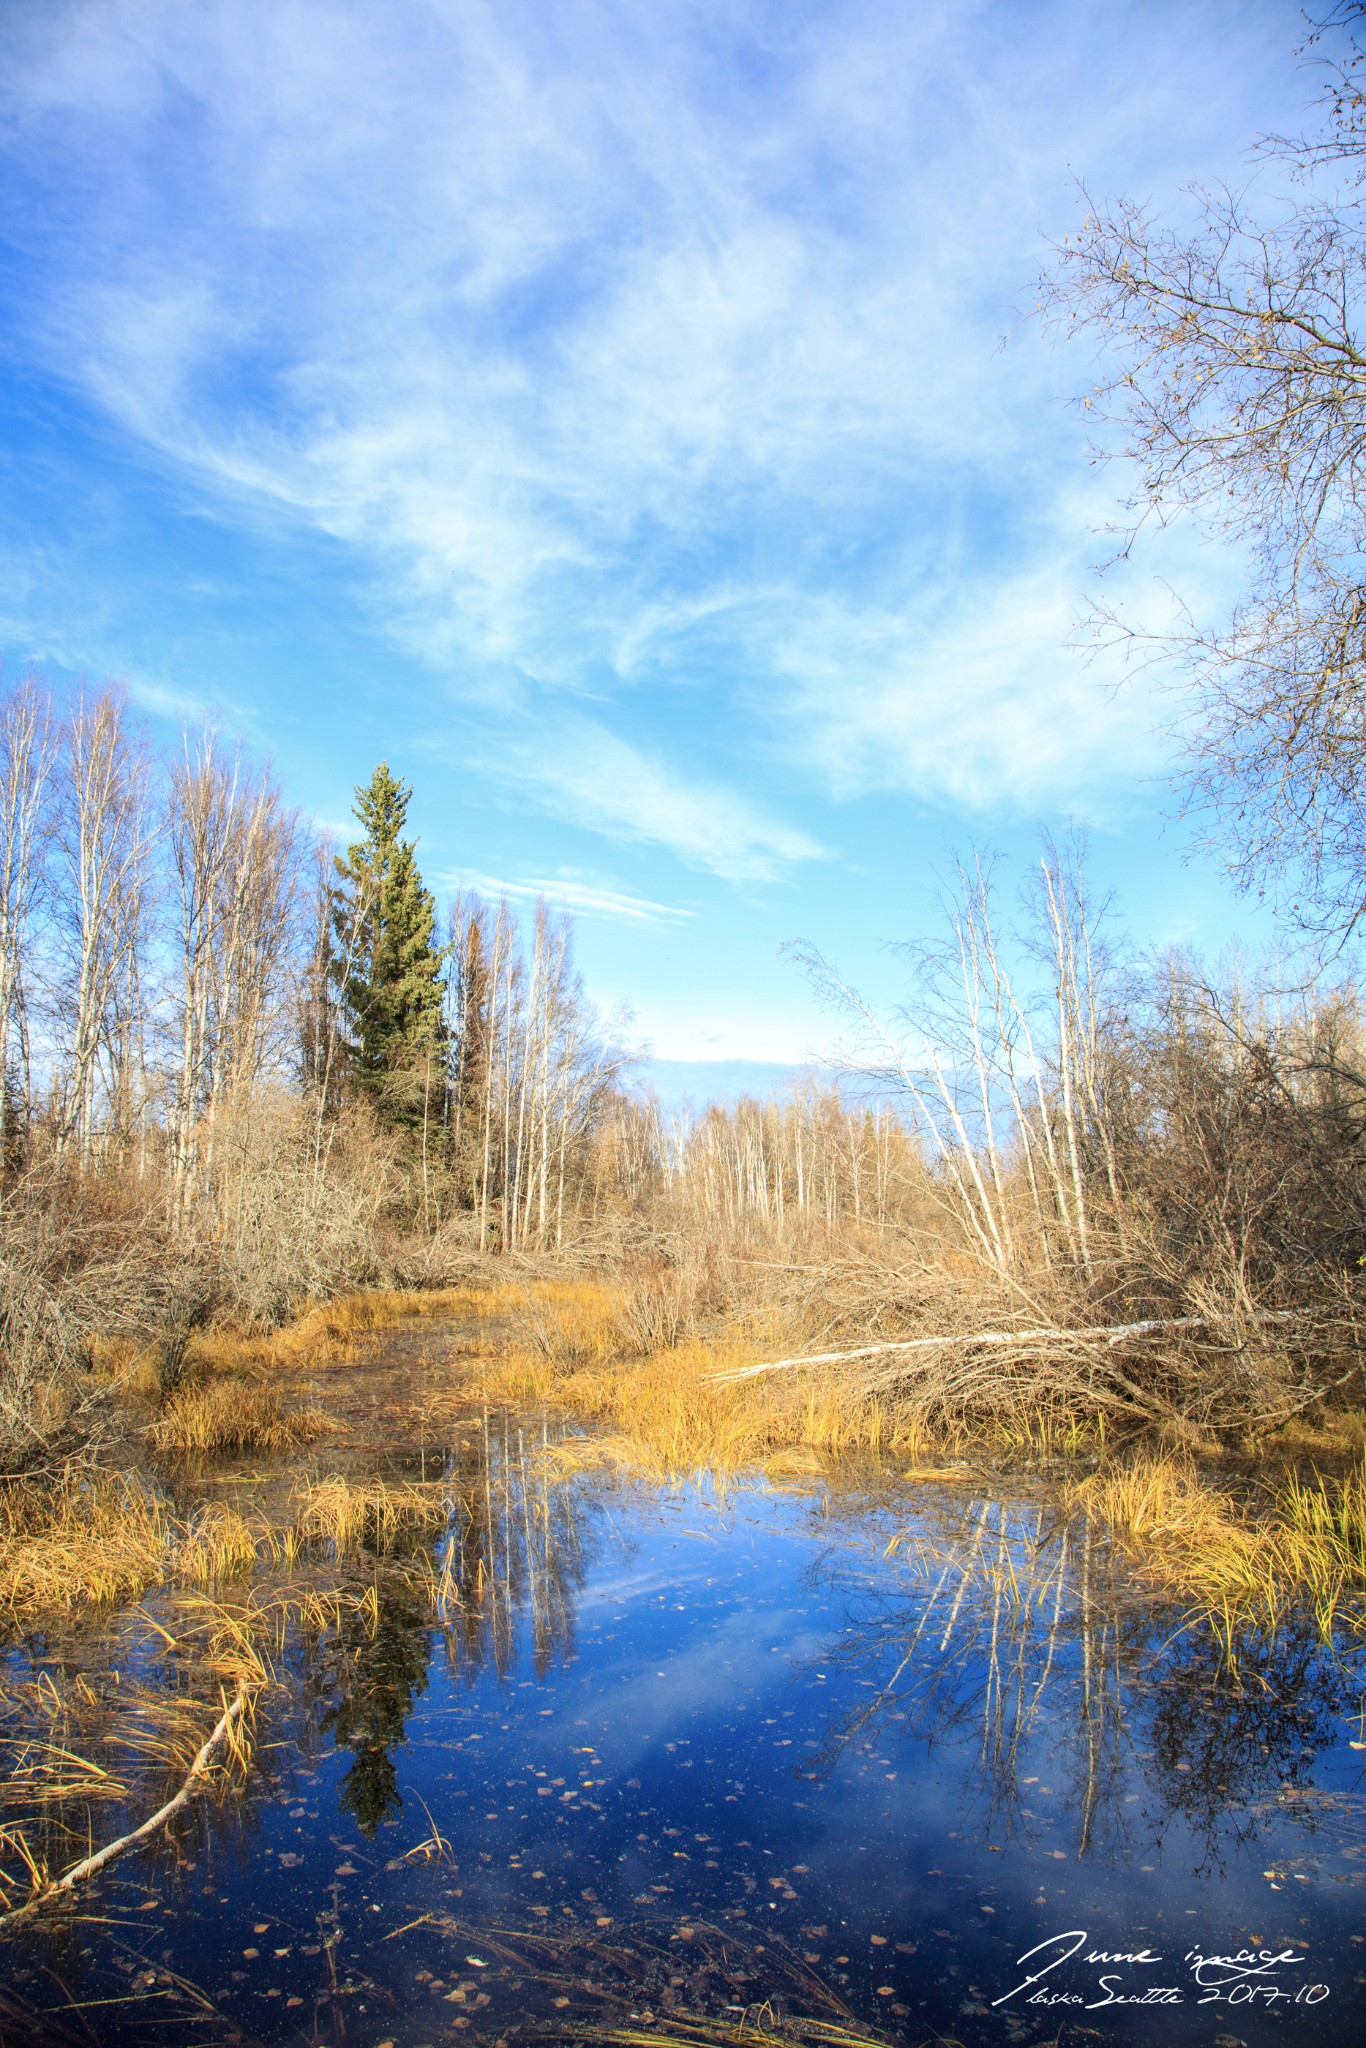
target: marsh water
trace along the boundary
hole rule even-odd
[[[564,1457],[562,1422],[470,1411],[434,1441],[385,1453],[394,1475],[441,1474],[448,1517],[422,1557],[360,1553],[339,1574],[366,1598],[280,1640],[246,1783],[111,1867],[78,1902],[0,1943],[0,2034],[5,2042],[418,2044],[572,2038],[624,2028],[682,2041],[816,2021],[894,2042],[1356,2042],[1366,2019],[1366,1740],[1359,1661],[1295,1624],[1227,1646],[1134,1592],[1095,1534],[1060,1520],[1046,1482],[899,1479],[894,1469],[730,1486],[651,1486]],[[112,1621],[12,1645],[6,1667],[15,1694],[178,1684],[173,1628],[155,1595]],[[183,1485],[249,1497],[293,1476],[256,1462],[185,1476]],[[123,1807],[93,1810],[96,1839],[115,1829]]]

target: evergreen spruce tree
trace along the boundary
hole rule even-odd
[[[351,1072],[356,1086],[373,1097],[387,1122],[409,1126],[432,1118],[432,1089],[441,1087],[444,1064],[442,953],[435,940],[435,903],[416,866],[413,842],[401,838],[412,790],[381,762],[365,787],[356,789],[354,810],[364,834],[337,863],[337,884],[334,894],[334,973],[349,1039]]]

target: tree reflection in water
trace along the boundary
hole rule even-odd
[[[828,1552],[811,1569],[825,1581],[843,1576],[849,1627],[823,1662],[872,1687],[868,1698],[831,1725],[802,1775],[825,1779],[846,1751],[886,1740],[888,1724],[931,1746],[950,1745],[969,1759],[992,1834],[1036,1837],[1048,1823],[1028,1805],[1044,1753],[1054,1794],[1070,1781],[1071,1799],[1052,1799],[1051,1810],[1075,1815],[1075,1853],[1128,1848],[1136,1766],[1148,1798],[1142,1820],[1154,1834],[1178,1815],[1211,1861],[1259,1828],[1257,1802],[1302,1784],[1317,1751],[1337,1740],[1336,1717],[1361,1708],[1361,1673],[1340,1649],[1320,1642],[1309,1619],[1288,1621],[1273,1635],[1251,1626],[1223,1640],[1207,1623],[1142,1593],[1086,1519],[1066,1520],[1047,1504],[999,1497],[963,1502],[941,1496],[894,1530],[874,1574]]]
[[[579,1481],[554,1479],[546,1456],[558,1434],[543,1420],[531,1436],[503,1415],[491,1423],[486,1411],[479,1432],[469,1441],[463,1465],[453,1452],[449,1475],[454,1501],[439,1559],[438,1608],[451,1667],[471,1682],[487,1662],[505,1677],[517,1659],[520,1622],[528,1624],[534,1669],[543,1678],[554,1658],[573,1654],[574,1603],[585,1581],[591,1559],[589,1532],[602,1510]]]
[[[1359,1691],[1344,1663],[1325,1649],[1308,1617],[1281,1627],[1274,1636],[1249,1628],[1234,1640],[1233,1654],[1206,1629],[1188,1629],[1171,1645],[1145,1698],[1145,1747],[1151,1747],[1153,1775],[1163,1798],[1164,1817],[1181,1816],[1193,1835],[1205,1842],[1208,1860],[1217,1861],[1220,1844],[1250,1840],[1261,1828],[1261,1804],[1271,1795],[1297,1794],[1307,1788],[1317,1752],[1338,1740],[1340,1714],[1360,1706]],[[1312,1810],[1303,1809],[1300,1817],[1312,1827]]]
[[[354,1754],[339,1799],[367,1836],[402,1808],[396,1757],[416,1701],[426,1688],[430,1656],[439,1641],[453,1670],[471,1684],[487,1664],[505,1678],[517,1662],[525,1632],[538,1677],[574,1649],[574,1604],[591,1562],[590,1532],[600,1511],[579,1483],[555,1479],[549,1470],[550,1428],[542,1422],[532,1439],[505,1416],[492,1425],[486,1412],[479,1427],[446,1459],[446,1528],[434,1551],[368,1553],[368,1585],[342,1609],[337,1627],[313,1647],[314,1686],[325,1702],[317,1729]]]
[[[337,1676],[335,1703],[322,1716],[321,1731],[355,1756],[338,1794],[342,1810],[352,1814],[365,1835],[372,1836],[382,1821],[402,1810],[394,1752],[404,1742],[407,1719],[427,1683],[431,1618],[425,1592],[400,1574],[385,1571],[374,1576],[374,1600],[345,1611],[331,1648]]]

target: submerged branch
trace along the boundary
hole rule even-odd
[[[198,1752],[183,1783],[174,1796],[135,1829],[105,1845],[38,1890],[28,1901],[0,1916],[0,1927],[10,1925],[92,1876],[125,1851],[161,1830],[189,1801],[201,1779],[211,1767],[220,1748],[229,1742],[234,1725],[247,1710],[251,1697],[249,1689],[243,1684]]]

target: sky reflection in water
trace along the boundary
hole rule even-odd
[[[19,2001],[4,2039],[419,2043],[500,2038],[679,2010],[733,2013],[754,2002],[877,2028],[890,2039],[1268,2041],[1355,2041],[1366,2009],[1360,1673],[1294,1633],[1242,1645],[1235,1675],[1203,1634],[1126,1600],[1102,1550],[1035,1501],[989,1502],[967,1489],[881,1500],[739,1489],[721,1506],[689,1491],[656,1494],[590,1473],[557,1482],[528,1475],[525,1443],[495,1435],[488,1462],[477,1439],[454,1477],[445,1629],[404,1576],[368,1561],[377,1614],[293,1647],[288,1703],[273,1706],[254,1787],[179,1852],[116,1867],[90,1920],[34,1934],[2,1955]],[[1268,1949],[1294,1960],[1204,1968],[1202,1992],[1191,1957]],[[1092,1949],[1161,1958],[1138,1964],[1085,1963]],[[1116,2003],[1172,1987],[1182,2002]]]

